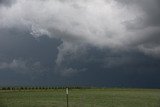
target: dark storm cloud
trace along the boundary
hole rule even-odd
[[[30,33],[27,29],[22,29],[13,28],[11,29],[1,29],[0,32],[0,81],[0,85],[26,85],[41,84],[46,83],[47,80],[52,77],[53,78],[49,80],[55,80],[56,78],[54,75],[54,68],[55,62],[54,64],[58,52],[57,47],[62,42],[58,41],[60,40],[50,39],[46,36],[35,39]],[[56,82],[51,81],[54,83]]]
[[[144,19],[140,19],[139,22],[141,23],[137,23],[138,25],[142,23],[144,26],[144,27],[153,26],[159,26],[160,24],[159,17],[160,19],[160,10],[159,12],[160,8],[160,1],[158,0],[151,0],[153,1],[149,0],[131,0],[133,1],[129,0],[115,0],[118,2],[121,4],[122,4],[129,7],[129,6],[133,6],[133,5],[137,6],[137,7],[142,9],[145,13],[146,17],[145,15]]]
[[[137,20],[127,21],[125,23],[126,27],[129,31],[136,32],[135,35],[139,35],[140,39],[133,43],[134,46],[137,45],[138,49],[146,54],[156,57],[159,57],[160,47],[160,37],[159,39],[160,31],[160,10],[160,4],[159,0],[131,0],[116,0],[118,3],[129,8],[132,7],[138,8],[143,11],[143,13],[142,17],[138,18]],[[140,37],[143,35],[145,37]]]
[[[9,7],[17,1],[15,0],[0,0],[0,6],[9,6]]]
[[[95,0],[91,1],[89,0],[75,1],[73,0],[64,2],[56,0],[55,1],[49,0],[44,1],[40,0],[32,1],[23,0],[21,3],[20,0],[18,0],[12,8],[8,9],[4,9],[0,11],[2,20],[0,22],[2,24],[1,28],[16,27],[14,26],[21,27],[25,27],[30,29],[30,34],[37,38],[43,35],[47,35],[51,38],[57,38],[62,40],[66,44],[70,44],[69,46],[59,47],[59,53],[58,58],[63,55],[64,50],[71,50],[75,51],[78,46],[82,44],[91,45],[100,48],[110,48],[114,50],[126,50],[135,49],[144,53],[155,57],[159,57],[160,51],[159,42],[155,43],[153,39],[155,37],[157,42],[160,38],[155,35],[159,35],[160,28],[158,22],[159,24],[159,2],[156,0],[136,0],[128,1],[130,0],[121,1],[123,0],[118,1],[114,0]],[[154,45],[151,44],[154,42]]]
[[[154,59],[151,57],[146,56],[141,53],[132,51],[133,52],[120,52],[118,53],[111,50],[103,50],[92,47],[88,47],[88,52],[80,55],[81,57],[76,58],[71,55],[64,55],[65,59],[62,63],[63,66],[73,68],[79,69],[86,68],[85,71],[77,72],[79,71],[74,71],[73,75],[75,76],[72,76],[68,79],[65,80],[70,82],[67,83],[70,84],[81,84],[82,86],[86,85],[93,86],[112,86],[133,87],[159,87],[160,79],[159,80],[160,71],[159,73],[160,66],[160,62],[158,59]],[[75,72],[78,74],[74,74]]]
[[[159,22],[160,14],[160,2],[157,0],[75,0],[33,0],[16,0],[16,2],[9,0],[0,0],[0,6],[8,6],[0,9],[0,71],[1,77],[7,77],[6,84],[13,80],[15,84],[18,80],[23,80],[20,76],[24,77],[24,81],[19,83],[26,84],[26,81],[31,81],[35,80],[35,84],[55,84],[56,82],[59,84],[66,84],[66,80],[71,84],[93,85],[118,86],[141,86],[145,87],[149,86],[154,87],[159,87],[160,79],[157,77],[160,75],[159,70],[160,70],[159,66],[160,50],[160,20]],[[27,79],[23,74],[14,71],[24,71],[29,72],[25,74],[31,79]],[[35,73],[32,68],[36,68],[36,70],[41,70],[44,72]],[[0,78],[0,82],[4,80],[4,78]],[[18,79],[15,79],[17,74]]]

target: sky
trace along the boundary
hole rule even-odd
[[[160,0],[0,0],[0,86],[86,86],[109,87],[129,87],[152,88],[160,88],[160,19]]]

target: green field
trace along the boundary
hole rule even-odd
[[[69,107],[160,107],[160,90],[156,89],[73,89],[69,90]],[[66,97],[65,90],[63,89],[51,89],[47,90],[1,90],[0,93],[0,107],[66,107]]]

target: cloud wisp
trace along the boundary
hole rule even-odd
[[[0,62],[0,70],[5,70],[5,69],[17,72],[17,73],[21,73],[24,74],[29,72],[36,73],[36,72],[39,73],[45,70],[41,67],[41,63],[39,62],[31,62],[30,60],[30,62],[26,60],[16,59],[14,59],[10,62]]]

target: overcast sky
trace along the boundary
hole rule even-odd
[[[88,86],[119,87],[145,87],[160,88],[160,11],[160,0],[0,0],[0,86],[14,85],[43,85],[50,86],[48,85],[56,86],[69,85]]]

